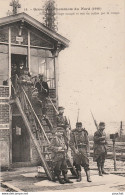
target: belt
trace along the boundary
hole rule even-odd
[[[82,145],[78,145],[78,148],[85,148],[86,146],[86,144]]]

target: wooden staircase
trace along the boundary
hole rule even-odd
[[[22,105],[20,100],[19,93],[18,94],[13,86],[14,90],[15,96],[15,102],[17,106],[25,124],[27,130],[36,148],[42,163],[42,165],[49,180],[54,180],[54,176],[52,160],[51,159],[51,153],[48,149],[52,138],[52,134],[53,126],[50,120],[47,116],[43,116],[42,119],[39,119],[35,112],[30,100],[29,99],[29,98],[23,87],[21,87],[21,91],[23,92],[25,98],[25,102],[26,106],[24,106],[28,109],[23,109]],[[69,167],[70,170],[73,170],[74,174],[77,176],[76,170],[75,169],[70,158],[69,157],[67,153],[67,160]],[[49,132],[45,132],[44,125],[43,127],[42,120],[44,120],[46,124],[49,128]]]

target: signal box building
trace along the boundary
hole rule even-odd
[[[59,34],[49,29],[41,23],[25,13],[21,13],[14,15],[8,16],[0,19],[0,159],[1,167],[27,166],[31,165],[35,165],[39,163],[39,156],[35,146],[27,130],[20,112],[16,105],[17,104],[10,104],[10,98],[12,101],[12,79],[15,73],[20,76],[21,67],[28,67],[32,77],[39,74],[44,74],[49,86],[49,94],[52,101],[57,109],[58,103],[58,55],[60,51],[68,46],[69,42],[68,40]],[[47,113],[53,125],[54,125],[55,121],[55,117],[56,113],[51,103],[48,100]],[[16,73],[14,72],[16,66]]]

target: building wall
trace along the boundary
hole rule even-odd
[[[12,136],[11,123],[11,119],[9,115],[10,111],[9,102],[9,86],[3,86],[3,81],[7,81],[7,85],[8,85],[9,81],[9,54],[8,56],[9,48],[9,44],[8,46],[9,38],[9,28],[7,27],[3,27],[5,28],[0,28],[0,42],[4,42],[6,44],[0,44],[0,59],[1,63],[0,76],[0,163],[2,167],[9,167],[12,159],[12,142],[11,138]],[[39,67],[40,63],[41,65],[43,61],[44,60],[47,67],[45,70],[46,76],[48,80],[53,78],[55,76],[53,70],[54,72],[54,60],[52,55],[50,51],[46,49],[34,48],[32,46],[47,47],[53,48],[53,44],[51,43],[43,37],[41,37],[41,38],[33,33],[31,33],[30,42],[31,46],[30,51],[30,60],[31,70],[35,76],[35,73],[42,73],[42,66]],[[24,27],[22,30],[22,32],[23,41],[20,46],[16,39],[19,35],[19,26],[17,25],[12,25],[11,28],[11,53],[14,54],[28,55],[28,29]],[[31,159],[30,157],[31,164],[38,164],[40,163],[40,159],[36,149],[32,141],[31,142],[31,149],[30,153]],[[52,106],[48,100],[47,113],[47,114],[50,118],[51,122],[55,125],[55,119],[56,121],[55,115],[56,115],[54,110]],[[57,105],[56,100],[56,95],[55,84],[53,81],[50,83],[48,82],[51,88],[50,93],[50,97],[55,99],[55,105]],[[45,127],[45,131],[49,129]],[[37,65],[38,67],[37,72],[36,69]]]
[[[0,86],[0,161],[1,167],[9,167],[10,157],[9,159],[10,155],[9,153],[10,139],[9,122],[9,98],[8,100],[9,96],[9,87],[7,86]]]

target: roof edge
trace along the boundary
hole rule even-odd
[[[9,16],[1,18],[0,19],[0,26],[7,25],[7,24],[11,24],[11,23],[23,20],[25,21],[29,24],[33,26],[44,33],[49,36],[53,39],[59,42],[65,46],[66,47],[70,46],[69,45],[69,43],[70,41],[66,38],[54,31],[53,31],[37,20],[31,16],[25,13],[26,12],[21,12],[21,13],[14,15]]]

